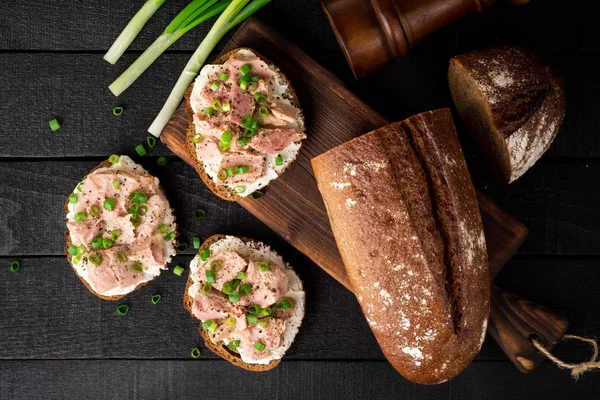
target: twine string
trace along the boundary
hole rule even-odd
[[[566,340],[571,339],[589,343],[593,349],[593,353],[590,360],[575,364],[562,361],[555,356],[541,344],[538,338],[534,337],[531,340],[532,345],[543,354],[558,367],[571,370],[571,376],[576,380],[583,374],[595,370],[600,369],[600,361],[598,360],[599,350],[596,340],[589,338],[582,337],[574,335],[564,335],[562,340]]]

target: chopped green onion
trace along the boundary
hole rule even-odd
[[[241,193],[240,194],[245,192],[246,188],[245,186],[241,185],[239,186],[234,187],[234,191],[237,193]]]
[[[168,160],[167,157],[163,156],[161,156],[157,158],[157,165],[161,166],[165,166],[166,165]]]
[[[200,133],[198,133],[193,136],[193,141],[194,143],[198,143],[202,142],[203,138],[203,135]]]
[[[168,241],[173,240],[176,236],[176,232],[172,232],[164,236],[164,240]]]
[[[247,277],[247,273],[242,271],[237,274],[236,279],[239,279],[240,281],[246,278]]]
[[[206,282],[210,283],[211,284],[215,283],[215,278],[214,271],[210,270],[206,270],[205,273],[206,278]]]
[[[228,142],[224,142],[220,141],[219,140],[218,145],[222,152],[223,151],[227,151],[230,147],[230,143]]]
[[[230,316],[228,316],[228,318],[226,320],[226,324],[230,327],[235,327],[236,323],[236,319],[234,317]]]
[[[206,281],[202,287],[202,293],[205,294],[211,291],[212,287],[213,286],[209,283],[207,282]]]
[[[94,216],[94,217],[99,215],[101,210],[100,209],[97,205],[92,205],[91,207],[90,205],[89,211],[90,215]]]
[[[265,346],[262,342],[258,341],[256,341],[253,345],[254,348],[260,352],[263,352],[265,350]]]
[[[180,276],[183,274],[184,268],[178,265],[174,267],[173,272],[175,275]]]
[[[83,188],[84,182],[81,182],[77,185],[76,190],[78,190],[80,192],[84,191],[83,190]]]
[[[241,124],[243,128],[248,128],[249,125],[252,119],[252,117],[250,116],[242,116],[241,120]]]
[[[113,154],[109,157],[108,161],[112,164],[117,164],[119,162],[120,158],[120,156],[116,154]]]
[[[264,193],[262,191],[258,190],[254,192],[249,196],[254,200],[261,200],[264,195]]]
[[[231,284],[234,291],[237,287],[238,287],[241,282],[239,279],[233,279],[231,282]]]
[[[140,216],[145,216],[147,214],[148,208],[147,206],[143,205],[139,207],[138,214]]]
[[[251,75],[250,81],[253,82],[258,82],[260,79],[260,77],[256,75],[252,76]]]
[[[202,325],[203,329],[208,330],[211,332],[214,332],[218,326],[217,322],[213,320],[209,320],[202,322]]]
[[[91,242],[91,247],[94,249],[98,249],[102,247],[102,238],[98,237],[95,237]]]
[[[277,303],[277,308],[284,309],[290,309],[293,307],[293,303],[288,299],[284,299]]]
[[[281,155],[279,155],[275,158],[275,162],[276,166],[280,166],[283,165],[283,159]]]
[[[266,328],[269,326],[269,321],[265,319],[262,319],[258,321],[258,323],[261,327]]]
[[[132,18],[117,38],[103,58],[108,62],[112,64],[115,64],[139,33],[147,22],[161,6],[166,0],[147,0],[137,13]]]
[[[122,232],[121,229],[116,229],[112,231],[111,235],[111,239],[115,242],[120,238]]]
[[[264,261],[260,261],[262,262],[257,263],[257,268],[258,266],[259,271],[264,272],[268,271],[270,268],[268,263]]]
[[[134,228],[135,229],[140,226],[141,222],[141,219],[137,216],[132,216],[130,219],[130,223],[131,221],[132,225]]]
[[[241,138],[238,138],[237,143],[239,147],[244,147],[247,143],[247,139],[243,137],[239,137]]]
[[[258,114],[262,117],[268,117],[269,115],[269,111],[267,107],[263,106],[260,106],[258,110]]]
[[[221,103],[219,99],[218,98],[211,100],[211,105],[214,110],[220,110],[221,108]]]
[[[179,253],[184,252],[187,248],[187,243],[183,242],[185,243],[180,243],[176,250]]]
[[[116,204],[116,199],[112,198],[108,198],[103,202],[103,206],[106,210],[110,211],[113,211]]]
[[[199,254],[200,258],[202,261],[206,261],[211,255],[211,253],[209,249],[202,249]]]
[[[257,324],[258,320],[257,316],[252,314],[248,314],[247,316],[246,314],[246,319],[248,323],[248,324],[255,325]]]
[[[210,265],[210,269],[215,272],[216,272],[220,271],[221,267],[222,267],[221,262],[217,260],[213,260]]]
[[[265,316],[269,316],[275,312],[275,308],[273,307],[266,307],[268,308],[261,309],[260,312],[261,315],[267,317]]]
[[[230,112],[231,108],[231,107],[230,103],[223,103],[221,107],[222,111],[226,112]]]
[[[224,73],[220,73],[218,77],[220,81],[227,81],[228,77],[229,77],[228,74]]]
[[[116,254],[116,259],[122,263],[124,263],[128,261],[128,257],[126,253],[123,251],[118,251]]]
[[[224,169],[222,169],[218,172],[217,177],[218,179],[222,181],[226,180],[228,176],[227,171]]]
[[[73,194],[70,194],[68,198],[69,198],[69,203],[74,204],[76,204],[78,201],[78,195],[75,193],[71,193]]]
[[[255,101],[259,103],[264,102],[266,100],[266,96],[264,94],[260,93],[255,93],[254,96]]]
[[[168,233],[170,229],[170,226],[166,224],[161,224],[159,227],[159,232],[164,235]]]
[[[86,220],[86,215],[85,211],[80,211],[82,212],[77,212],[74,216],[75,221],[79,222],[82,221]]]
[[[239,302],[241,298],[240,294],[235,292],[229,295],[229,301],[233,303]]]
[[[226,143],[228,143],[231,141],[232,137],[232,132],[229,130],[225,130],[222,135],[220,139],[222,141]]]
[[[238,174],[244,174],[249,173],[250,169],[250,167],[248,166],[239,166],[238,169]]]
[[[241,81],[239,85],[242,90],[246,91],[248,88],[248,82],[246,81]]]
[[[249,128],[253,130],[253,131],[257,131],[260,127],[258,120],[252,119],[249,125]]]
[[[253,137],[256,134],[250,129],[245,129],[244,133],[244,137],[248,139]]]
[[[157,139],[153,136],[147,136],[146,141],[149,148],[153,148],[155,147],[157,143]]]
[[[117,307],[116,311],[118,315],[122,316],[126,315],[129,311],[130,309],[130,305],[128,304],[122,304]]]
[[[78,264],[81,260],[81,258],[82,256],[78,254],[79,255],[74,256],[72,259],[72,260],[74,264]]]
[[[216,112],[216,110],[212,107],[208,107],[204,109],[205,114],[210,115],[214,115]]]
[[[236,351],[239,346],[240,346],[241,342],[240,340],[233,340],[229,342],[227,346],[229,350],[234,351]]]
[[[59,121],[55,118],[49,121],[49,125],[52,131],[56,131],[60,129],[61,127]]]
[[[102,263],[102,258],[101,256],[97,254],[92,254],[94,255],[89,256],[89,261],[93,264],[97,266],[101,265]]]
[[[75,245],[71,244],[68,248],[67,250],[69,254],[73,255],[71,256],[76,256],[78,253],[78,247]]]
[[[233,293],[234,291],[232,284],[229,282],[225,282],[222,287],[222,291],[223,293],[228,295]]]
[[[192,350],[190,353],[191,357],[194,359],[200,358],[201,354],[200,350],[197,347],[193,349]]]
[[[77,247],[77,255],[81,255],[85,254],[87,250],[85,246],[83,244]]]
[[[238,80],[238,84],[242,84],[240,83],[244,82],[248,83],[250,80],[250,76],[246,75],[241,75],[239,79]]]
[[[133,203],[144,203],[148,201],[148,196],[140,192],[134,191],[134,193],[133,191],[129,197],[131,201],[132,200]]]
[[[112,110],[112,112],[114,116],[119,116],[123,114],[124,108],[121,106],[115,106]]]
[[[105,239],[102,239],[102,245],[104,249],[110,249],[113,245],[113,243],[112,239],[107,238],[103,238]]]
[[[199,249],[201,244],[200,237],[194,236],[193,239],[193,245],[194,249]]]
[[[239,289],[239,292],[241,296],[248,296],[251,290],[251,285],[248,283],[244,283],[246,284],[242,284]]]
[[[154,294],[151,298],[151,302],[154,306],[155,305],[162,299],[162,295],[157,293],[158,294]]]
[[[147,152],[143,144],[140,144],[135,147],[135,150],[139,156],[143,156],[147,154]]]
[[[253,67],[249,64],[244,64],[240,69],[240,73],[243,75],[247,75],[251,72],[252,68]]]
[[[214,92],[215,91],[220,87],[220,82],[218,81],[214,81],[209,85],[210,90]]]
[[[198,220],[202,219],[206,217],[207,213],[204,209],[199,208],[194,211],[194,219]]]
[[[135,262],[130,268],[131,271],[135,273],[139,273],[143,272],[143,268],[141,263],[139,262]]]
[[[128,209],[128,211],[130,214],[137,215],[139,208],[139,203],[132,203]]]
[[[248,312],[253,315],[259,314],[261,312],[262,308],[258,305],[255,304],[248,307]]]
[[[113,180],[112,183],[112,185],[115,190],[119,190],[121,185],[121,181],[119,180]]]

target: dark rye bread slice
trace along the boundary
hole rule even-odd
[[[249,371],[262,372],[270,370],[274,368],[280,363],[281,359],[275,360],[266,365],[258,364],[250,364],[243,362],[238,353],[230,351],[224,343],[213,343],[209,336],[208,332],[202,328],[201,323],[197,331],[204,340],[207,348],[227,361],[237,366]],[[190,268],[183,298],[184,307],[190,314],[193,318],[197,318],[192,314],[192,310],[194,299],[188,293],[189,287],[193,284],[192,277],[192,272]],[[208,249],[213,244],[222,239],[226,239],[226,235],[217,234],[206,239],[198,250],[198,254],[204,249]],[[238,237],[244,244],[255,243],[255,241],[251,239],[243,237]]]
[[[67,257],[68,262],[75,273],[89,291],[96,296],[104,300],[114,301],[119,300],[126,296],[127,294],[122,295],[110,296],[105,296],[98,293],[93,289],[85,279],[78,274],[72,262],[72,255],[68,251],[69,246],[73,243],[72,242],[68,229],[65,233],[66,244],[65,245],[64,251]],[[91,170],[82,180],[82,181],[86,179],[88,175],[101,168],[109,168],[112,164],[107,160],[105,160]],[[146,282],[143,282],[136,286],[130,293],[136,291],[146,285],[154,279]],[[68,213],[68,206],[69,202],[68,197],[64,205],[64,209],[65,213]],[[175,223],[175,230],[177,233],[177,226]],[[177,241],[173,244],[176,246],[178,245]],[[154,278],[155,280],[158,276]]]
[[[442,109],[423,113],[366,134],[333,149],[313,159],[312,163],[319,189],[324,199],[334,235],[350,280],[366,318],[385,356],[399,373],[413,382],[425,384],[441,383],[459,374],[473,359],[479,351],[485,335],[489,310],[490,291],[487,258],[483,229],[475,194],[449,110]]]
[[[565,100],[562,80],[555,70],[537,53],[517,46],[498,46],[479,50],[454,57],[450,61],[448,76],[450,91],[458,112],[492,168],[506,183],[510,183],[522,176],[542,155],[548,149],[558,132],[565,113]]]
[[[190,97],[194,86],[193,82],[185,93],[185,102],[187,110],[188,122],[186,132],[186,149],[190,155],[190,159],[194,161],[194,167],[200,176],[202,180],[210,189],[214,193],[221,198],[228,201],[237,201],[242,197],[232,189],[225,186],[218,186],[211,178],[206,171],[201,161],[197,160],[195,145],[192,138],[195,134],[195,127],[193,121],[193,111],[190,104]],[[299,110],[298,117],[302,133],[305,129],[305,125],[303,113],[299,103],[297,95],[290,81],[284,73],[274,64],[254,50],[250,48],[237,48],[221,56],[212,62],[215,64],[224,64],[232,55],[241,50],[249,50],[275,70],[280,77],[282,82],[288,85],[288,91],[282,96],[290,101],[291,105]],[[280,177],[293,162],[285,167],[279,174]],[[302,144],[301,140],[300,149]]]

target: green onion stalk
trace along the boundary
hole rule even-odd
[[[118,96],[122,93],[141,76],[152,63],[166,50],[181,37],[186,33],[201,23],[209,19],[225,10],[232,0],[193,0],[175,17],[160,36],[137,58],[135,62],[112,83],[109,88],[114,95]]]
[[[163,107],[158,115],[153,122],[149,129],[150,133],[158,137],[169,120],[176,110],[184,96],[185,92],[199,72],[201,68],[212,51],[227,32],[242,22],[272,0],[266,0],[233,0],[222,13],[201,43],[188,62]]]
[[[115,41],[104,57],[106,61],[112,64],[115,64],[143,28],[147,22],[162,5],[166,0],[148,0],[134,16]]]

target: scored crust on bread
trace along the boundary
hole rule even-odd
[[[558,132],[565,113],[565,104],[563,84],[562,80],[555,70],[537,53],[517,46],[500,46],[478,50],[451,58],[448,74],[449,85],[452,97],[460,116],[493,170],[507,183],[513,182],[525,173],[548,149]]]
[[[145,286],[150,282],[158,277],[158,275],[148,281],[139,283],[133,290],[126,294],[110,296],[103,295],[95,291],[91,286],[77,271],[72,261],[73,256],[67,251],[72,242],[69,231],[65,230],[65,244],[64,251],[67,257],[67,260],[73,271],[88,290],[94,295],[103,300],[114,301],[121,299],[130,293],[134,292]],[[91,174],[95,171],[101,168],[108,168],[113,165],[107,159],[96,166],[91,170],[88,173],[82,180],[82,182]],[[66,214],[69,212],[69,199],[67,198],[63,208]],[[176,236],[174,246],[178,247],[178,240],[177,225],[175,222],[175,228]]]
[[[205,184],[214,194],[223,199],[229,201],[237,201],[242,197],[231,188],[224,186],[218,186],[209,175],[204,167],[202,161],[198,160],[196,154],[196,146],[193,140],[194,135],[196,134],[193,119],[194,112],[191,106],[190,99],[195,82],[190,85],[185,94],[185,101],[188,118],[186,133],[186,148],[197,172]],[[223,64],[233,55],[241,50],[249,50],[262,60],[268,64],[270,68],[274,70],[281,80],[288,88],[287,92],[282,96],[290,102],[298,111],[297,118],[302,132],[305,132],[305,125],[304,116],[298,100],[298,97],[290,81],[287,77],[278,67],[256,51],[250,48],[237,48],[222,55],[212,62],[215,64]],[[293,162],[293,160],[278,173],[278,178],[286,171]],[[303,140],[299,140],[299,150],[300,152]]]
[[[227,361],[237,366],[249,371],[262,372],[270,370],[276,367],[280,363],[281,358],[272,360],[267,364],[256,364],[244,362],[238,353],[232,351],[222,342],[214,343],[209,336],[209,332],[203,328],[201,323],[198,329],[200,336],[204,339],[206,347]],[[195,320],[195,317],[192,312],[194,300],[189,294],[189,289],[193,283],[192,276],[192,270],[190,268],[184,293],[183,302],[184,307]],[[215,234],[204,241],[198,250],[198,254],[205,249],[210,249],[211,246],[221,240],[226,239],[226,235],[220,234]],[[236,237],[246,244],[258,244],[254,240],[243,237]],[[295,306],[301,306],[303,316],[304,315],[305,305],[304,297],[301,305],[297,304]],[[301,287],[303,286],[299,277],[294,273],[299,282]],[[274,250],[270,249],[270,251],[276,254]]]
[[[312,159],[313,169],[348,276],[366,319],[386,357],[398,372],[411,381],[423,384],[441,383],[459,374],[478,353],[485,336],[490,303],[490,290],[485,239],[476,197],[449,110],[442,109],[423,113],[363,135]]]

